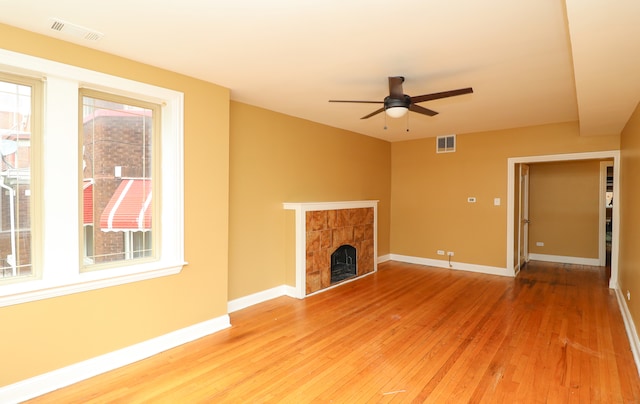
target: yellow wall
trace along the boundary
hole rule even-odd
[[[640,105],[635,111],[623,131],[621,136],[620,193],[620,223],[613,223],[614,227],[619,225],[620,234],[619,275],[619,282],[620,288],[624,295],[629,291],[631,295],[631,300],[627,302],[628,307],[637,329],[640,324],[640,213],[639,205],[640,191]]]
[[[229,91],[216,85],[6,26],[0,24],[0,47],[181,91],[185,93],[185,257],[189,264],[179,275],[0,308],[1,339],[0,348],[0,386],[5,385],[106,353],[226,314],[227,297],[228,235]]]
[[[436,154],[435,139],[431,138],[392,143],[392,154],[391,251],[395,254],[434,259],[444,259],[435,253],[439,249],[454,252],[457,262],[506,268],[507,158],[513,157],[610,150],[617,150],[619,146],[619,136],[580,137],[578,123],[564,123],[533,127],[469,134],[457,135],[457,151],[453,153]],[[501,198],[501,206],[493,206],[493,198]],[[467,197],[477,197],[477,203],[467,203]]]
[[[282,202],[301,202],[367,200],[380,200],[378,207],[378,255],[389,254],[390,164],[390,146],[388,142],[330,127],[240,103],[231,102],[230,228],[229,271],[229,299],[234,299],[284,284],[295,286],[292,261],[294,252],[292,248],[293,214],[283,209]]]
[[[600,160],[574,161],[539,163],[530,165],[530,177],[529,218],[531,222],[529,226],[529,253],[597,259],[599,254],[599,220]],[[543,242],[545,246],[536,246],[536,242]]]

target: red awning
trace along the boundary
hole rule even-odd
[[[102,231],[142,231],[151,230],[151,212],[152,214],[151,204],[152,197],[151,188],[152,184],[150,179],[124,179],[120,184],[111,198],[100,218],[100,227]]]
[[[89,224],[93,224],[93,183],[85,181],[83,185],[83,224],[87,225]]]

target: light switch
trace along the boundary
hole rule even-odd
[[[500,206],[501,204],[501,198],[494,198],[494,206]]]

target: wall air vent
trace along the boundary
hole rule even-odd
[[[436,143],[436,153],[441,153],[456,152],[456,135],[448,135],[446,136],[438,136]]]
[[[67,22],[63,20],[55,18],[51,18],[49,28],[54,31],[55,31],[86,40],[91,41],[97,41],[101,39],[104,35],[101,33],[94,30],[91,30],[81,26]]]

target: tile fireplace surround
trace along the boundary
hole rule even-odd
[[[301,298],[313,293],[333,287],[373,272],[377,270],[377,200],[365,201],[317,202],[311,203],[284,203],[284,209],[295,211],[296,297]],[[357,250],[357,275],[353,278],[332,285],[330,281],[331,275],[331,254],[339,247],[345,244],[352,245]]]

